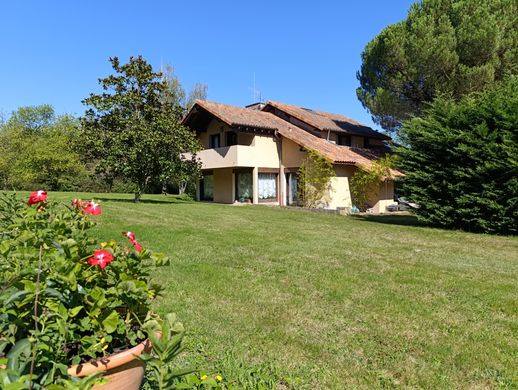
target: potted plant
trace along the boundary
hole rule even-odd
[[[161,376],[155,378],[160,389],[188,371],[164,371],[170,361],[179,353],[183,332],[181,326],[171,314],[162,319],[152,312],[150,305],[161,289],[150,281],[150,273],[154,268],[169,263],[167,258],[141,246],[133,232],[124,232],[122,244],[113,239],[100,243],[91,232],[95,216],[102,212],[98,203],[75,200],[70,204],[61,204],[49,200],[45,191],[37,191],[31,194],[27,202],[20,202],[16,195],[0,195],[0,366],[0,389],[70,389],[74,388],[127,389],[139,389],[146,359],[152,367],[161,367]],[[153,342],[158,349],[156,354],[151,352]]]

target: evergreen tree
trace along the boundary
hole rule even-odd
[[[464,98],[457,102],[452,99],[438,98],[424,113],[423,118],[414,118],[404,123],[401,132],[401,137],[406,146],[399,148],[401,167],[406,173],[403,183],[403,188],[410,198],[420,206],[417,212],[418,217],[425,222],[444,227],[464,229],[469,231],[514,234],[518,234],[518,76],[512,76],[489,91]]]
[[[357,94],[364,107],[370,111],[374,121],[387,130],[397,130],[403,120],[421,114],[428,103],[438,96],[452,97],[457,100],[468,93],[486,90],[507,75],[518,74],[518,2],[514,0],[422,0],[411,7],[406,20],[387,27],[367,45],[362,55],[362,66],[357,76],[360,83]]]

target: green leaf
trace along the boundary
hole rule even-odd
[[[70,317],[74,317],[80,312],[83,307],[84,306],[77,306],[69,310],[68,313]]]
[[[6,306],[13,302],[20,300],[27,295],[31,293],[30,291],[25,290],[21,290],[11,295],[4,303]]]
[[[118,313],[114,310],[102,321],[102,323],[103,327],[106,332],[110,333],[114,332],[117,328],[119,317]]]
[[[62,294],[58,291],[52,288],[46,288],[42,291],[47,295],[58,299],[62,302],[66,302],[66,300]]]
[[[23,369],[28,362],[28,360],[31,354],[31,345],[29,339],[25,338],[16,342],[7,355],[8,362],[7,363],[7,368],[21,372],[23,371]]]

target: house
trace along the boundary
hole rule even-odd
[[[307,154],[307,150],[314,150],[332,161],[335,175],[331,180],[330,187],[322,202],[322,207],[332,209],[352,207],[349,180],[359,168],[369,169],[373,161],[387,151],[386,143],[391,138],[385,135],[342,115],[323,112],[277,102],[258,103],[243,108],[219,103],[198,100],[184,118],[183,124],[195,131],[204,149],[197,154],[202,164],[202,176],[197,191],[197,199],[222,203],[247,202],[255,204],[262,203],[281,205],[293,205],[297,203],[297,172]],[[392,171],[391,178],[387,178],[376,193],[371,195],[373,212],[384,212],[387,205],[393,204],[394,187],[392,178],[401,175],[399,171]]]

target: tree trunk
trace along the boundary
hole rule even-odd
[[[187,183],[186,181],[183,181],[179,182],[179,193],[180,195],[184,194],[186,189]]]
[[[162,184],[162,193],[163,195],[167,195],[167,183],[164,181]]]
[[[134,203],[135,201],[135,203],[139,203],[141,199],[141,191],[140,186],[135,193]]]

